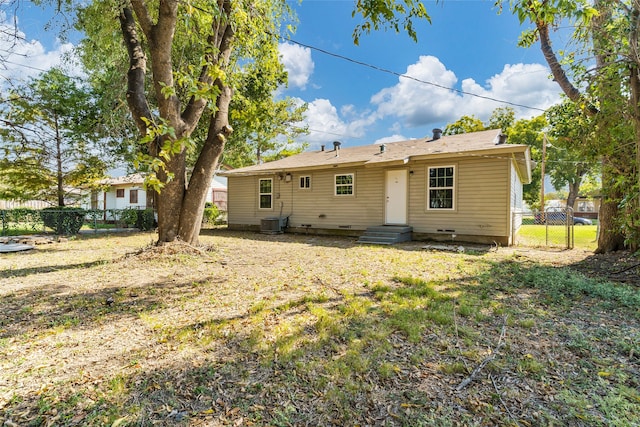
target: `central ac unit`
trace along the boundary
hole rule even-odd
[[[282,233],[285,226],[285,218],[273,217],[268,217],[270,218],[265,218],[261,220],[261,224],[260,229],[261,233],[273,234],[278,233]]]

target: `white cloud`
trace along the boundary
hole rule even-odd
[[[374,143],[375,144],[390,143],[400,141],[404,141],[408,140],[408,138],[402,135],[398,134],[393,135],[377,139]]]
[[[53,50],[47,51],[41,42],[37,40],[28,40],[24,32],[18,31],[16,33],[14,28],[6,22],[4,14],[0,19],[0,64],[0,85],[5,85],[9,82],[14,83],[26,81],[27,78],[36,76],[42,72],[47,70],[55,66],[60,66],[63,62],[63,56],[70,54],[74,47],[72,43],[56,43]]]
[[[438,59],[432,56],[422,56],[417,63],[409,66],[405,74],[422,82],[402,77],[395,86],[383,89],[371,98],[372,104],[377,105],[380,117],[395,117],[402,121],[405,127],[415,127],[437,123],[443,124],[457,120],[463,115],[473,115],[484,121],[488,120],[492,112],[498,107],[509,106],[515,109],[517,117],[528,117],[541,114],[542,111],[511,105],[518,104],[543,110],[559,101],[559,87],[547,77],[549,73],[545,66],[538,64],[525,64],[505,65],[501,73],[495,75],[486,81],[486,86],[482,86],[471,79],[464,79],[461,84],[461,89],[465,94],[445,88],[453,88],[458,79],[454,73],[446,68]],[[495,100],[507,101],[513,104],[500,103]]]
[[[309,134],[304,136],[299,139],[309,143],[312,149],[316,149],[322,145],[328,146],[335,140],[340,140],[356,138],[360,138],[364,136],[367,129],[376,119],[376,115],[369,112],[357,113],[353,107],[349,105],[342,107],[340,111],[327,99],[316,99],[308,104],[308,109],[305,114],[304,124],[309,128]]]
[[[288,73],[288,78],[289,86],[295,88],[304,89],[308,83],[311,76],[314,70],[314,63],[311,57],[311,49],[289,43],[283,43],[279,45],[279,52],[284,66]]]
[[[371,102],[378,107],[378,113],[382,116],[396,116],[402,118],[408,127],[418,126],[424,124],[438,122],[448,119],[456,103],[456,96],[450,91],[442,88],[450,88],[457,82],[457,78],[453,72],[449,70],[436,58],[432,56],[421,56],[418,62],[409,66],[404,74],[412,78],[401,77],[395,86],[383,89],[371,98]],[[422,82],[431,82],[435,84],[426,84]]]

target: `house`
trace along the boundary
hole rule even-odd
[[[146,192],[144,188],[144,174],[138,173],[129,175],[106,179],[100,183],[105,187],[104,191],[92,193],[91,202],[91,208],[100,210],[123,209],[131,208],[134,209],[147,209],[147,201]]]
[[[153,208],[152,203],[148,203],[147,196],[147,192],[144,186],[144,176],[141,172],[129,175],[113,178],[106,179],[101,183],[105,190],[101,192],[93,192],[91,202],[91,209],[109,210],[112,209],[140,209]],[[214,177],[206,196],[206,201],[215,204],[222,211],[226,211],[227,205],[227,187],[222,181]]]
[[[221,172],[228,180],[228,226],[232,229],[260,230],[266,222],[277,218],[288,231],[323,234],[333,233],[360,236],[370,227],[385,225],[411,226],[414,239],[511,244],[520,225],[515,214],[523,208],[522,185],[531,181],[531,164],[529,148],[525,145],[506,144],[506,138],[498,129],[450,136],[441,136],[441,131],[434,129],[434,137],[382,144],[347,147],[336,141],[332,147],[303,153],[272,162]]]

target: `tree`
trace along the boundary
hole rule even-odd
[[[303,120],[303,114],[307,109],[307,104],[300,105],[290,98],[275,100],[273,96],[280,86],[286,84],[286,72],[280,69],[275,76],[266,76],[264,70],[250,68],[245,72],[230,106],[230,123],[235,130],[227,142],[224,157],[225,164],[235,167],[242,167],[276,159],[301,152],[307,146],[294,142],[295,137],[307,133],[307,129],[295,125]]]
[[[549,135],[551,143],[547,150],[549,160],[545,163],[555,189],[568,186],[568,193],[566,202],[567,208],[572,208],[577,197],[583,180],[586,176],[594,174],[598,170],[598,148],[591,116],[587,115],[571,101],[566,101],[561,104],[551,107],[545,114],[550,124]]]
[[[600,231],[596,253],[602,253],[624,248],[626,242],[633,248],[637,247],[640,239],[640,216],[638,206],[640,158],[640,58],[637,51],[640,31],[640,4],[633,2],[595,0],[592,4],[587,1],[544,0],[540,1],[510,1],[511,9],[519,18],[522,23],[529,21],[534,27],[524,32],[521,38],[522,46],[530,46],[538,41],[555,80],[569,99],[595,118],[602,161],[603,201],[599,215]],[[565,20],[570,21],[575,27],[574,40],[582,43],[583,51],[566,52],[566,69],[553,50],[549,31]],[[579,57],[596,58],[593,70],[571,59]],[[625,118],[630,119],[634,126],[631,138],[619,121]],[[578,85],[572,82],[568,73],[575,75]]]
[[[453,135],[473,132],[480,131],[485,129],[483,122],[479,119],[474,116],[469,116],[465,115],[455,122],[447,125],[444,130],[444,135]]]
[[[515,144],[525,144],[530,147],[531,157],[535,165],[532,171],[532,179],[530,183],[523,186],[523,198],[529,206],[542,209],[540,198],[540,189],[543,184],[541,177],[542,153],[542,145],[544,142],[544,136],[543,131],[549,124],[543,115],[528,119],[522,119],[515,122],[509,129],[503,130],[508,136],[508,143]]]
[[[498,107],[492,112],[487,129],[501,129],[506,132],[515,122],[515,110],[511,107]]]
[[[90,186],[103,178],[107,165],[97,149],[96,119],[98,115],[93,95],[86,86],[69,77],[60,69],[54,68],[33,79],[29,83],[14,90],[3,105],[2,118],[0,125],[0,140],[2,151],[0,155],[0,180],[4,185],[0,192],[2,198],[23,200],[34,199],[48,201],[58,206],[65,206],[68,200],[78,196],[72,189]]]
[[[251,64],[273,76],[279,67],[277,44],[279,27],[288,10],[285,2],[278,0],[260,0],[247,3],[229,0],[182,2],[175,0],[160,0],[156,2],[133,0],[127,2],[95,1],[80,11],[79,24],[88,36],[83,44],[85,65],[95,75],[108,75],[112,73],[107,60],[124,57],[113,37],[119,31],[126,53],[128,67],[126,71],[126,100],[133,119],[145,145],[137,160],[139,165],[145,165],[151,173],[147,184],[157,189],[158,243],[170,242],[178,238],[193,244],[197,243],[207,190],[227,140],[233,131],[229,118],[232,97],[242,74],[242,65]],[[201,144],[192,136],[202,121],[204,129]],[[190,153],[194,160],[193,169],[188,171]],[[111,16],[118,16],[120,27],[115,26]]]

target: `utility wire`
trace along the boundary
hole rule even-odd
[[[326,50],[302,43],[292,39],[278,36],[279,40],[288,41],[294,44],[340,59],[362,66],[399,77],[415,81],[419,83],[430,85],[435,87],[465,95],[471,96],[492,101],[522,108],[544,112],[545,110],[540,108],[512,102],[478,94],[449,87],[432,82],[424,80],[405,74],[390,70],[374,65],[338,54]]]

